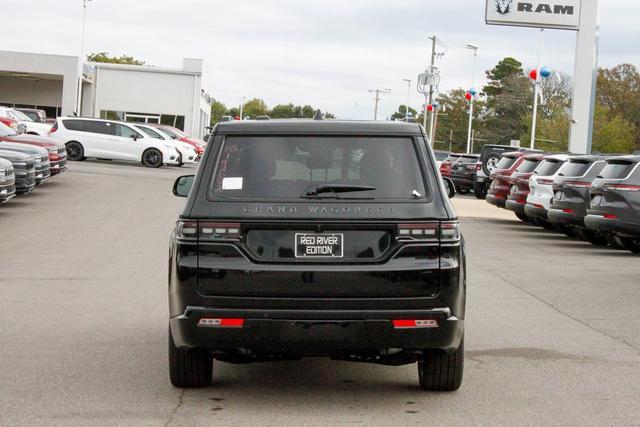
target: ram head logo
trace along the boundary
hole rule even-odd
[[[495,0],[497,12],[502,15],[506,15],[510,13],[513,0]]]

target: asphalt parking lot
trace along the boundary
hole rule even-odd
[[[167,296],[166,287],[168,238],[184,200],[171,195],[173,178],[191,171],[189,167],[152,170],[130,165],[88,161],[69,165],[71,170],[29,195],[0,206],[0,425],[212,425],[321,425],[338,424],[397,425],[409,424],[436,425],[637,425],[640,419],[640,258],[628,252],[603,249],[523,224],[510,215],[470,197],[456,199],[468,248],[468,292],[465,377],[461,391],[448,394],[426,393],[418,389],[415,365],[396,368],[316,359],[273,364],[240,365],[216,364],[215,385],[208,389],[181,391],[170,386],[167,371]]]

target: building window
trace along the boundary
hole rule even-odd
[[[102,110],[100,114],[100,118],[104,119],[137,123],[159,123],[175,127],[181,130],[184,130],[185,120],[185,116],[180,115],[176,115],[153,113],[127,112],[118,111]]]

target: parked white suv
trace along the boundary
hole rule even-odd
[[[553,183],[555,179],[561,172],[563,165],[569,160],[569,155],[561,154],[547,156],[539,165],[533,173],[529,181],[530,192],[527,198],[527,202],[525,206],[525,212],[526,216],[532,219],[543,220],[547,220],[547,213],[550,208],[552,200],[554,196],[553,187]]]
[[[162,140],[164,143],[172,145],[177,149],[180,154],[179,165],[180,166],[185,163],[196,163],[197,157],[197,153],[194,147],[191,145],[178,140],[173,139],[159,128],[156,128],[135,122],[134,127],[143,133],[148,138],[152,138]]]
[[[35,135],[43,136],[47,136],[51,129],[51,125],[46,123],[37,122],[33,121],[30,117],[23,113],[12,108],[4,107],[0,107],[0,117],[4,117],[18,121],[19,125],[24,125],[25,133]]]
[[[86,118],[67,117],[59,118],[51,129],[50,137],[65,145],[68,159],[76,161],[83,160],[88,157],[103,159],[140,162],[149,167],[157,168],[164,164],[173,165],[179,164],[180,155],[174,146],[166,143],[160,139],[145,138],[143,134],[128,123],[109,120]]]

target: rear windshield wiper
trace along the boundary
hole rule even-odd
[[[300,197],[305,198],[314,198],[319,196],[324,193],[333,193],[336,198],[340,198],[338,193],[359,192],[374,191],[378,188],[371,186],[348,185],[334,184],[328,184],[324,185],[313,185],[303,192]]]

